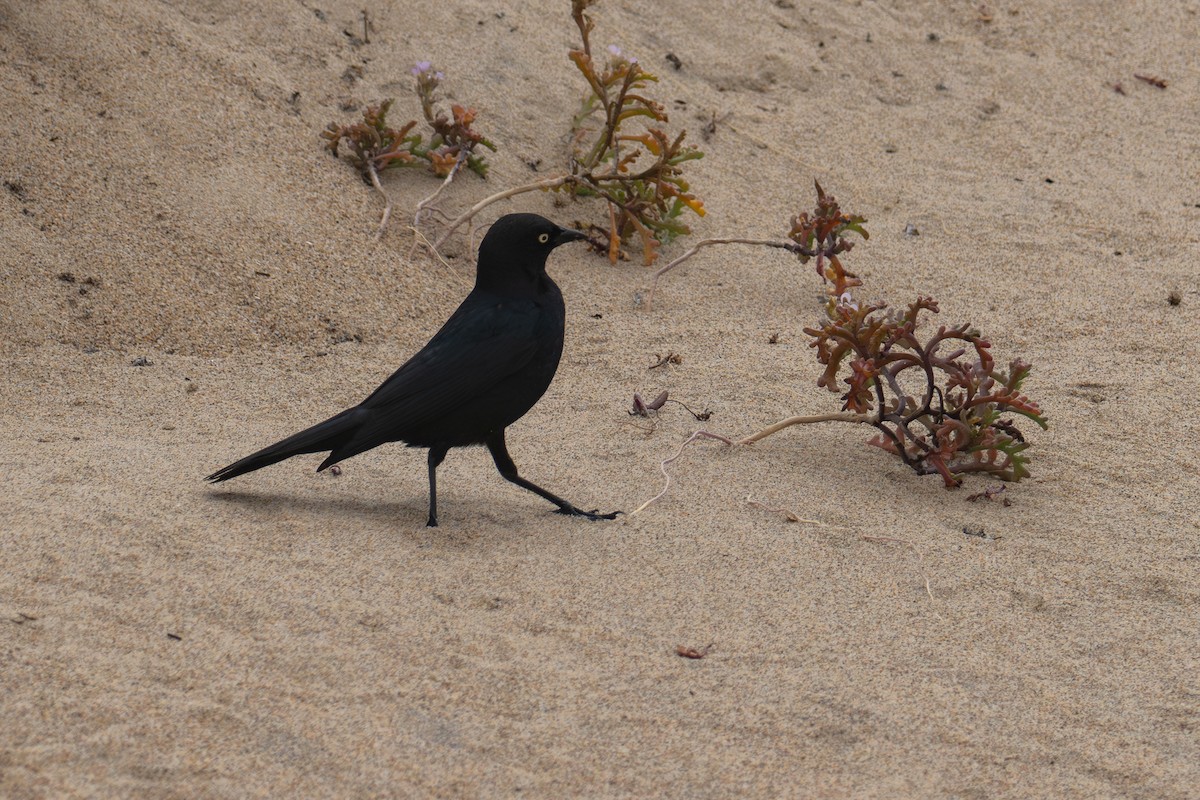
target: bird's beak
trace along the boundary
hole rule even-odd
[[[577,230],[561,228],[555,237],[553,243],[555,247],[572,241],[583,240],[587,238],[586,234]]]

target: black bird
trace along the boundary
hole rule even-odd
[[[206,477],[209,482],[220,482],[300,454],[331,451],[317,471],[385,443],[397,441],[428,449],[429,504],[428,526],[437,526],[436,469],[452,447],[486,444],[502,477],[556,504],[558,512],[594,520],[615,518],[617,512],[606,514],[584,511],[521,476],[505,445],[505,428],[523,416],[545,394],[559,363],[564,341],[565,307],[560,289],[545,271],[547,257],[557,245],[585,238],[581,232],[563,228],[536,214],[509,214],[494,222],[480,245],[475,286],[455,312],[427,344],[359,405],[261,450]]]

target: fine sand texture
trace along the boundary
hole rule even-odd
[[[0,0],[0,797],[1195,798],[1200,781],[1200,344],[1200,67],[1200,1],[604,0],[593,8],[595,47],[619,46],[662,78],[651,90],[705,155],[688,172],[709,213],[693,220],[694,236],[782,237],[792,215],[813,205],[813,179],[867,220],[871,237],[846,258],[868,297],[902,305],[932,294],[947,325],[971,321],[989,337],[999,364],[1020,356],[1035,365],[1025,388],[1051,419],[1048,432],[1026,425],[1034,474],[994,499],[967,500],[995,483],[975,476],[954,492],[867,443],[864,429],[836,424],[796,427],[747,447],[698,440],[669,465],[670,489],[641,513],[598,524],[565,516],[499,477],[484,449],[454,450],[439,472],[440,528],[427,530],[425,452],[391,444],[344,462],[341,476],[314,472],[321,456],[300,457],[213,488],[203,475],[360,400],[428,339],[471,287],[474,260],[467,236],[454,235],[436,259],[411,232],[413,207],[440,183],[425,171],[387,172],[383,181],[397,208],[384,238],[374,240],[383,202],[348,163],[323,151],[319,131],[391,96],[397,123],[420,115],[409,70],[422,60],[445,72],[446,99],[479,109],[476,127],[499,145],[487,181],[466,173],[443,194],[441,209],[454,214],[494,192],[561,171],[583,84],[566,53],[579,40],[567,0],[404,2],[321,0]],[[612,265],[578,245],[555,251],[549,267],[568,300],[568,332],[560,372],[544,399],[507,434],[523,474],[582,507],[631,512],[664,488],[661,466],[696,429],[740,437],[788,415],[837,411],[802,329],[821,319],[821,284],[810,265],[769,249],[710,247],[665,277],[649,307],[651,273],[637,258]],[[567,224],[605,221],[603,206],[534,192],[486,209],[480,227],[509,211],[533,211]],[[633,397],[661,392],[712,416],[702,423],[673,403],[651,419],[628,415]]]

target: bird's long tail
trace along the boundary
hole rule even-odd
[[[363,421],[356,407],[343,412],[327,420],[295,434],[237,461],[207,476],[206,481],[220,482],[276,463],[296,455],[335,450],[351,439]],[[322,469],[329,464],[322,464]]]

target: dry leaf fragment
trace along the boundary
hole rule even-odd
[[[707,656],[710,651],[714,648],[714,644],[712,643],[702,648],[695,648],[682,645],[678,645],[675,651],[678,656],[694,660],[701,659]]]

